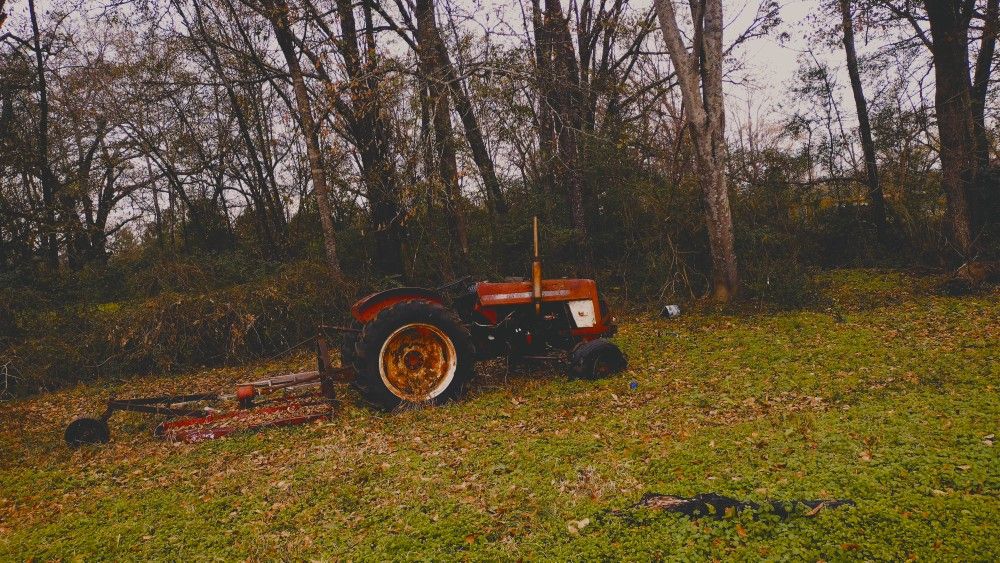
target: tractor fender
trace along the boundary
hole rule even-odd
[[[376,317],[382,310],[404,301],[418,300],[445,305],[444,297],[438,292],[427,288],[411,287],[400,287],[374,293],[362,298],[352,306],[351,313],[355,320],[362,324],[366,324]]]

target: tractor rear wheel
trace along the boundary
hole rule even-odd
[[[360,331],[361,325],[356,322],[352,322],[349,328],[358,329],[358,332],[345,332],[340,335],[340,342],[338,347],[340,355],[340,361],[341,367],[353,369],[356,374],[360,371],[357,361],[357,355],[356,350],[357,342],[360,337]],[[350,380],[350,386],[359,390],[358,378],[355,377]]]
[[[599,338],[578,345],[571,353],[569,371],[570,379],[584,379],[593,380],[600,379],[621,371],[627,367],[627,359],[617,345],[603,338]]]
[[[370,322],[365,325],[356,342],[357,385],[364,399],[380,409],[392,410],[401,406],[442,403],[460,396],[474,373],[475,352],[470,333],[454,312],[438,304],[415,300],[400,303],[383,310]]]

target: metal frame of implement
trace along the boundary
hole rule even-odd
[[[218,438],[239,432],[253,432],[267,428],[301,424],[323,419],[329,419],[332,414],[336,398],[333,383],[340,381],[349,381],[354,374],[351,368],[330,366],[328,344],[322,335],[315,338],[317,358],[317,370],[280,375],[270,378],[237,384],[235,394],[198,393],[122,399],[114,398],[108,400],[106,410],[97,418],[79,418],[69,424],[65,432],[65,440],[72,449],[84,444],[107,443],[110,439],[109,419],[116,412],[135,412],[169,417],[155,428],[154,435],[171,441],[192,443]],[[236,410],[219,410],[208,405],[233,399],[237,402]],[[265,397],[282,391],[285,396],[272,399]],[[320,327],[332,331],[345,330],[338,327]]]

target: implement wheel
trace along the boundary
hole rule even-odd
[[[66,428],[64,436],[66,442],[69,447],[74,449],[82,445],[89,445],[103,443],[107,443],[110,438],[110,432],[108,424],[105,420],[89,418],[78,418],[70,423]]]
[[[461,396],[474,372],[475,354],[470,333],[453,312],[438,304],[415,300],[400,303],[384,310],[364,327],[356,342],[357,384],[365,400],[383,410],[392,410],[402,406],[441,403]]]

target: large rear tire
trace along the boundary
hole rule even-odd
[[[439,404],[459,397],[465,390],[474,373],[475,351],[470,333],[454,312],[438,304],[415,300],[400,303],[383,310],[370,322],[365,325],[356,342],[355,364],[357,368],[357,386],[366,401],[379,408],[387,411],[410,405]]]

